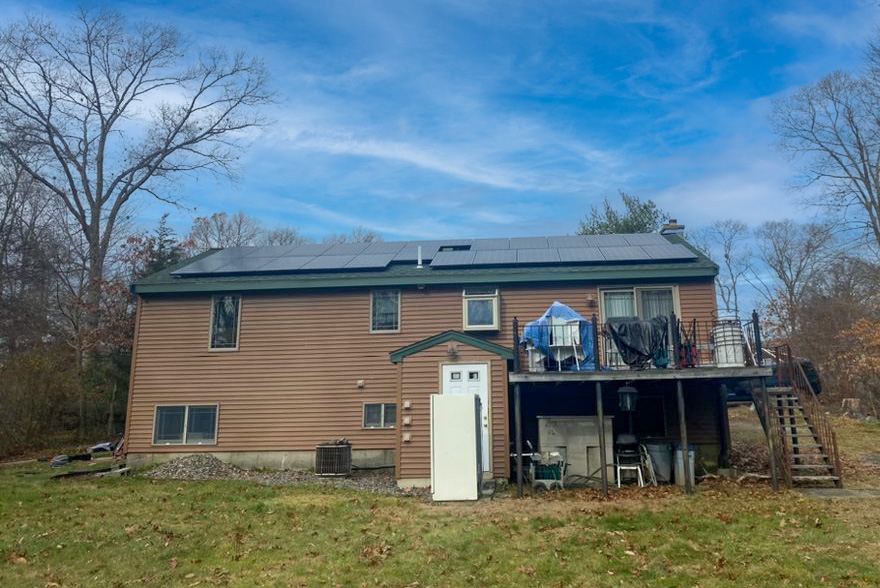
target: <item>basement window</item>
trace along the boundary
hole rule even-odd
[[[500,326],[500,313],[499,294],[497,288],[466,288],[463,292],[463,330],[468,331],[498,331]]]
[[[176,444],[191,445],[216,444],[218,405],[196,406],[192,405],[181,405],[177,406],[157,406],[155,410],[153,445],[172,445]]]
[[[395,428],[396,424],[397,408],[396,404],[392,403],[370,403],[364,404],[363,411],[363,428],[367,429],[390,428]]]

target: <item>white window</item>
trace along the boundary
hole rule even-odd
[[[240,307],[241,299],[239,295],[227,294],[212,297],[211,329],[210,333],[209,350],[234,350],[238,348],[238,338],[240,319]]]
[[[400,292],[397,290],[381,290],[377,291],[373,291],[371,297],[371,332],[399,332],[400,328]]]
[[[499,331],[500,322],[499,295],[497,288],[468,288],[463,291],[463,330],[468,331]]]
[[[181,405],[178,406],[157,406],[155,410],[153,444],[158,445],[182,444],[189,445],[216,444],[218,405],[201,406]]]
[[[639,287],[626,289],[606,290],[602,291],[603,316],[606,321],[610,318],[625,317],[638,317],[645,320],[660,316],[669,317],[671,313],[676,312],[676,308],[674,288],[670,286],[664,287]]]
[[[364,404],[363,415],[363,428],[394,428],[396,425],[397,408],[395,403],[371,403]]]
[[[669,318],[673,312],[680,316],[676,297],[676,288],[672,286],[647,286],[622,289],[606,290],[601,291],[602,310],[603,320],[621,317],[637,317],[643,320],[648,320],[655,317],[662,316]],[[615,367],[623,367],[624,363],[618,351],[611,338],[606,338],[605,343],[606,364]],[[672,341],[671,336],[673,325],[669,323],[668,330],[667,343],[671,349]]]

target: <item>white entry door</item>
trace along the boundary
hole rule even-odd
[[[481,436],[483,472],[491,472],[491,448],[489,410],[489,375],[488,364],[443,364],[442,369],[442,394],[458,394],[479,395],[481,404],[482,438]]]

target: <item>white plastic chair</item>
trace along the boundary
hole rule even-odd
[[[561,371],[561,365],[562,361],[573,356],[579,370],[582,356],[585,358],[580,338],[580,321],[576,319],[568,320],[555,317],[550,317],[550,349],[557,362],[558,371]]]

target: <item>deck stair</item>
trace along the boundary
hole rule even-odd
[[[771,408],[771,417],[776,419],[776,424],[782,444],[781,455],[785,461],[783,465],[787,478],[793,486],[804,486],[829,485],[840,486],[841,482],[836,457],[824,441],[818,426],[812,422],[796,391],[792,387],[768,388],[768,392]]]

